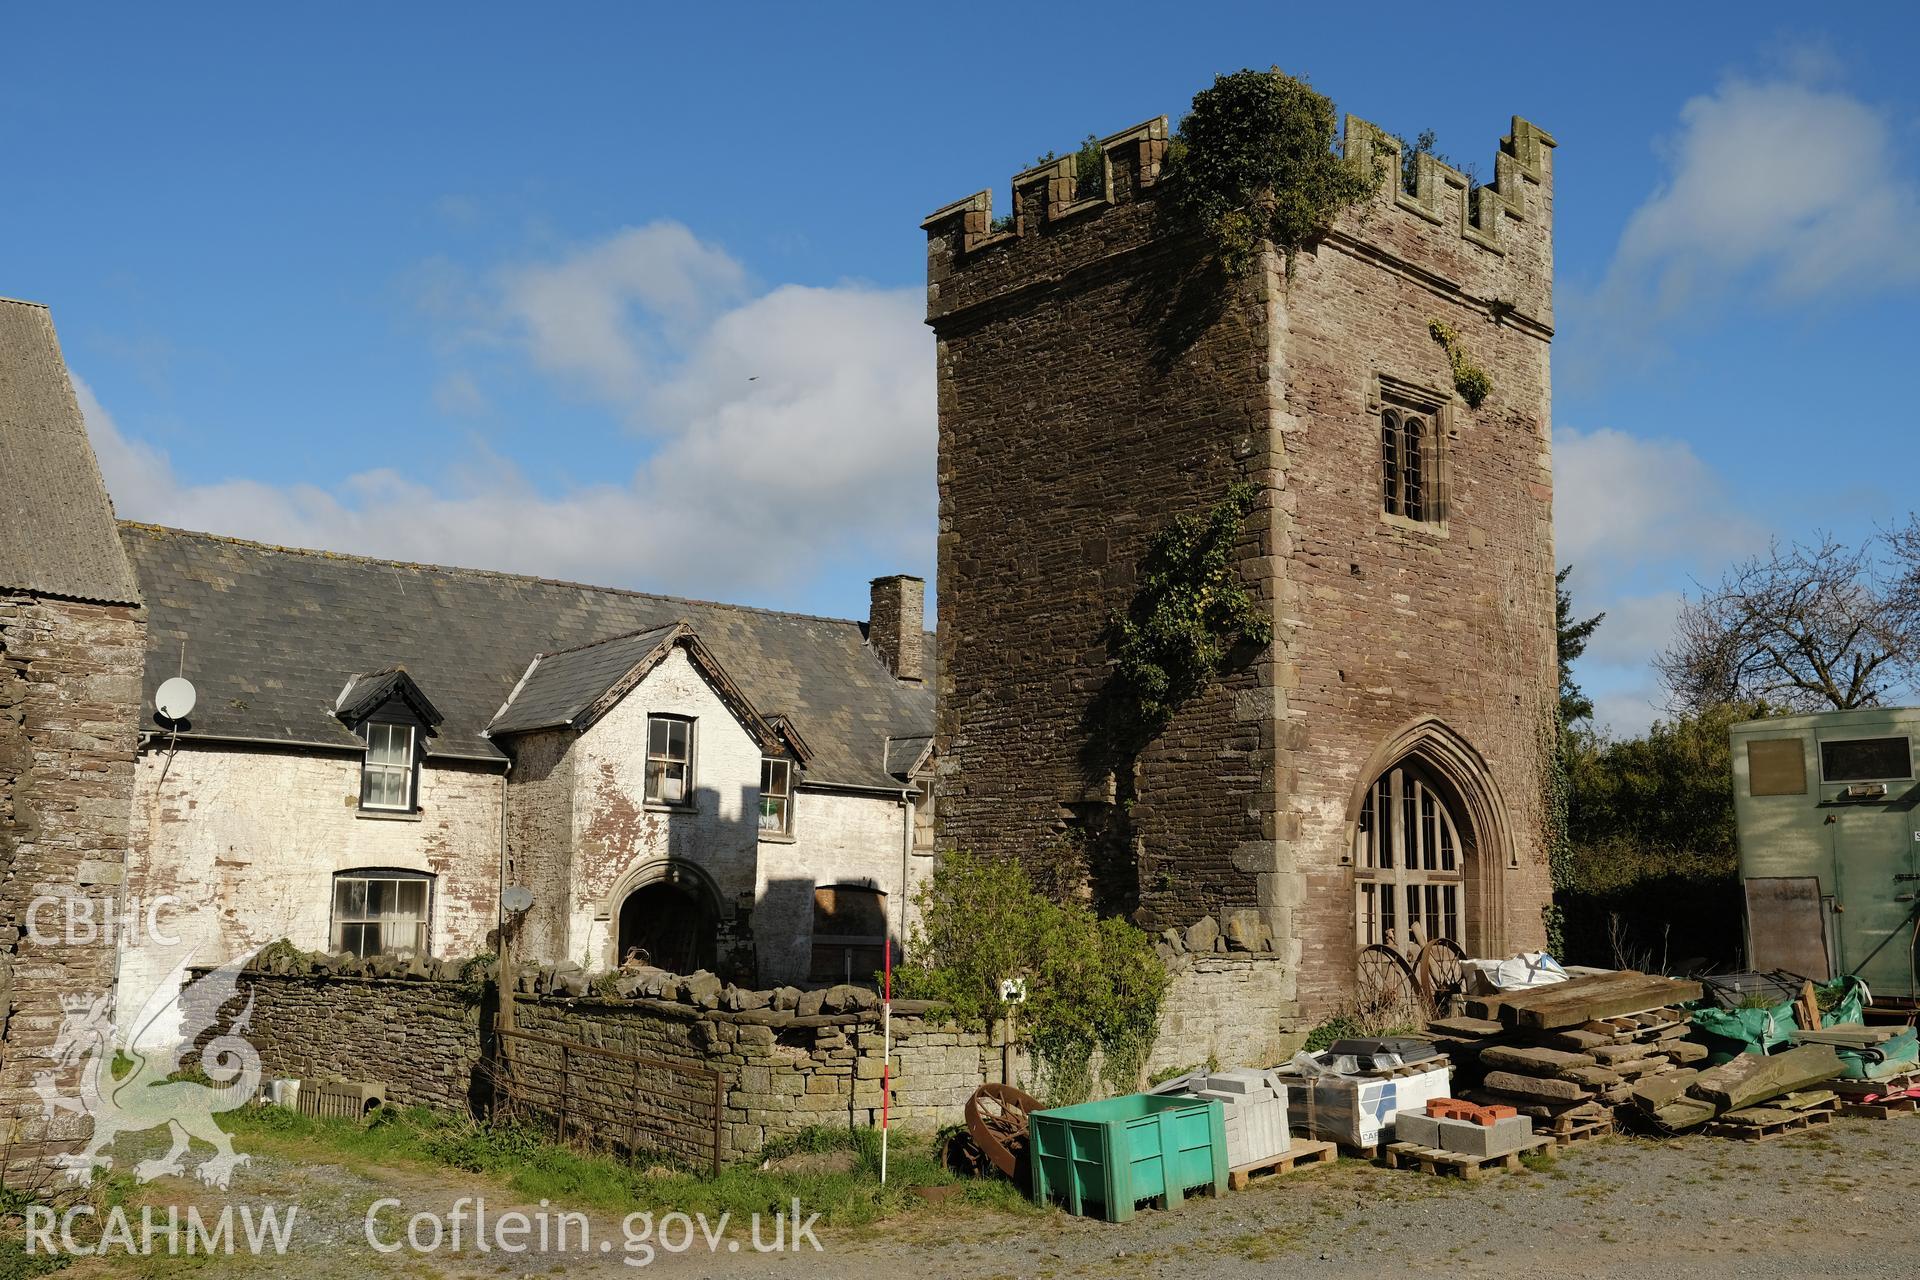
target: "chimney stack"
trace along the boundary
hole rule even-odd
[[[868,637],[870,643],[898,680],[918,682],[924,680],[924,580],[910,575],[896,575],[872,580]]]

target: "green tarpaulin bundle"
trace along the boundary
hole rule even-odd
[[[1870,1048],[1852,1049],[1836,1046],[1843,1068],[1843,1078],[1857,1080],[1884,1080],[1913,1073],[1920,1067],[1920,1033],[1909,1027],[1896,1036]]]
[[[1729,1060],[1741,1053],[1771,1054],[1788,1045],[1793,1031],[1800,1029],[1795,1019],[1793,998],[1772,1006],[1729,1009],[1703,1007],[1692,1010],[1692,1038],[1707,1045],[1711,1052],[1709,1061],[1716,1064]],[[1814,986],[1824,1026],[1861,1022],[1867,989],[1863,979],[1849,975]]]

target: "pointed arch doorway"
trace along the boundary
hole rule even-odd
[[[1507,870],[1517,862],[1508,811],[1483,757],[1449,726],[1431,717],[1407,724],[1376,748],[1364,767],[1349,806],[1356,947],[1386,944],[1402,951],[1444,937],[1471,955],[1505,955],[1505,887]]]
[[[1377,944],[1403,947],[1439,938],[1464,942],[1463,919],[1469,846],[1463,838],[1447,788],[1425,767],[1412,758],[1396,764],[1377,779],[1364,801],[1357,824],[1354,855],[1358,945]]]

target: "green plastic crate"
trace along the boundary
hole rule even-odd
[[[1228,1174],[1223,1107],[1217,1100],[1136,1094],[1031,1114],[1029,1155],[1035,1201],[1057,1200],[1075,1215],[1097,1216],[1113,1222],[1130,1220],[1139,1202],[1162,1197],[1169,1207],[1180,1202],[1189,1189],[1209,1187],[1217,1194],[1226,1191]]]

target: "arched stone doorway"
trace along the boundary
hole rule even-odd
[[[1411,722],[1377,747],[1364,767],[1349,806],[1348,827],[1353,884],[1356,946],[1390,942],[1404,948],[1411,942],[1443,937],[1457,942],[1469,955],[1505,954],[1505,881],[1516,856],[1507,809],[1484,759],[1459,734],[1435,718]]]
[[[674,862],[655,868],[621,899],[615,922],[615,963],[632,959],[682,974],[715,967],[718,918],[715,899],[704,878]]]

